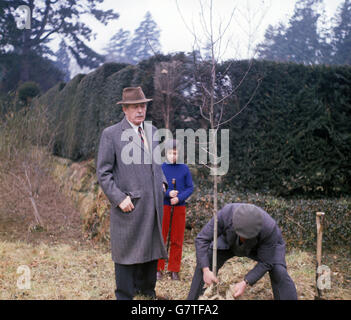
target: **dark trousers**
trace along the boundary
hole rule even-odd
[[[297,300],[297,296],[295,284],[290,277],[285,266],[283,265],[276,264],[269,272],[274,298],[276,300]],[[197,300],[204,292],[204,288],[203,274],[202,269],[197,265],[195,271],[192,281],[191,287],[188,295],[187,300]],[[230,250],[217,250],[217,271],[221,268],[226,261],[234,256]],[[210,264],[210,269],[212,269],[212,251],[211,249]]]
[[[115,294],[117,300],[132,300],[135,295],[140,294],[148,296],[152,298],[156,297],[155,289],[156,281],[157,264],[157,260],[146,262],[146,263],[130,265],[124,265],[115,263],[115,269],[116,287]]]

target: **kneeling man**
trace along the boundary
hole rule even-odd
[[[297,300],[296,288],[287,271],[285,256],[285,244],[280,230],[275,220],[267,213],[263,209],[251,204],[232,203],[225,206],[218,212],[218,232],[217,265],[218,271],[227,260],[235,256],[245,256],[257,261],[255,267],[247,273],[243,280],[235,285],[233,294],[235,299],[243,294],[247,285],[252,286],[268,272],[270,277],[274,298],[276,300]],[[187,300],[196,300],[204,291],[204,284],[208,285],[219,281],[211,270],[212,266],[213,232],[214,228],[214,218],[212,218],[200,232],[195,240],[197,263],[190,290]]]

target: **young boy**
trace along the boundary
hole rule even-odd
[[[168,188],[165,195],[164,202],[164,209],[162,231],[165,244],[167,244],[170,231],[170,249],[168,263],[168,269],[171,273],[172,280],[179,280],[179,274],[181,263],[183,240],[184,240],[185,222],[186,211],[185,200],[193,193],[193,184],[190,170],[186,164],[180,164],[176,163],[178,157],[177,144],[178,144],[176,140],[168,140],[165,145],[167,161],[162,166],[163,171],[168,183]],[[157,278],[158,280],[162,279],[162,272],[165,267],[165,260],[161,258],[158,262],[157,271]],[[173,213],[171,219],[171,213],[173,207]],[[171,230],[168,229],[171,223]],[[175,185],[171,183],[175,181]]]

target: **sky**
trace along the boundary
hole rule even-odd
[[[119,18],[105,26],[89,16],[81,19],[88,24],[96,34],[96,38],[87,44],[97,52],[102,53],[109,40],[120,28],[133,32],[144,18],[146,12],[150,11],[153,19],[161,30],[160,40],[163,54],[182,51],[189,52],[194,48],[194,29],[198,38],[207,34],[205,28],[209,29],[209,20],[208,0],[106,0],[98,7],[104,9],[111,9],[120,14]],[[222,59],[232,58],[243,59],[252,57],[254,53],[253,49],[257,43],[262,41],[265,31],[269,24],[275,25],[280,22],[287,22],[292,14],[296,1],[291,0],[213,0],[213,33],[218,35],[219,26],[223,29],[230,23],[225,33],[218,57]],[[328,17],[333,17],[339,5],[343,3],[343,0],[324,0],[324,6]],[[201,2],[205,4],[203,8],[206,22],[206,27],[201,21]],[[205,46],[204,41],[198,46]]]

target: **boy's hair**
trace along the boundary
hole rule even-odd
[[[170,139],[165,142],[165,150],[167,151],[172,149],[172,150],[176,149],[176,151],[179,147],[179,142],[177,140],[173,139]]]

